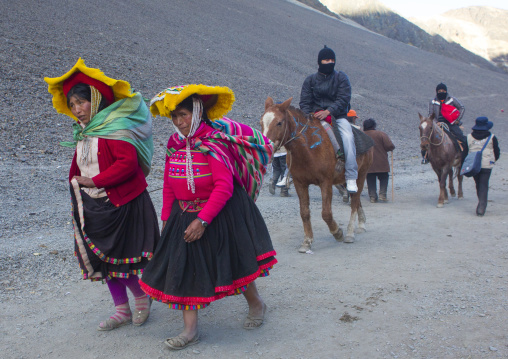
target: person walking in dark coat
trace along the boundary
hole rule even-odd
[[[371,203],[374,203],[378,201],[377,188],[377,183],[376,178],[380,181],[379,200],[385,202],[387,201],[387,191],[390,166],[387,153],[394,150],[395,147],[388,135],[382,131],[376,130],[376,121],[373,119],[368,119],[363,123],[364,131],[374,142],[373,162],[368,171],[367,180],[368,191]]]
[[[483,216],[486,210],[488,199],[489,179],[495,163],[500,158],[500,151],[497,138],[489,130],[493,127],[493,123],[486,117],[478,117],[475,122],[475,124],[472,128],[472,133],[467,136],[467,140],[470,151],[473,152],[481,151],[486,142],[489,141],[482,153],[481,171],[473,177],[475,182],[478,199],[479,201],[477,206],[476,213],[479,216]]]

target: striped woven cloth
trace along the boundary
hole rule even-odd
[[[211,156],[225,165],[231,172],[234,177],[254,201],[258,198],[267,164],[270,162],[273,155],[273,145],[268,138],[264,137],[261,132],[246,125],[234,121],[228,118],[224,117],[217,120],[212,123],[214,130],[207,133],[203,136],[191,139],[191,148],[202,152]],[[185,146],[185,140],[176,133],[171,136],[168,143],[167,154],[170,156],[177,151]]]
[[[77,141],[83,140],[86,137],[96,137],[115,140],[122,140],[131,143],[136,149],[139,163],[146,177],[150,171],[152,158],[154,150],[152,131],[152,118],[140,92],[136,94],[133,98],[125,98],[115,102],[105,109],[96,114],[87,125],[84,129],[77,123],[73,123],[73,136],[74,142],[61,142],[60,145],[68,147],[76,147]]]

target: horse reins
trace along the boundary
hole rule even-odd
[[[420,137],[421,142],[423,138],[427,138],[430,145],[438,146],[442,144],[443,143],[445,138],[444,133],[444,129],[442,129],[439,125],[435,124],[438,128],[439,126],[442,131],[441,135],[440,133],[441,139],[442,140],[438,143],[432,143],[431,140],[432,134],[434,130],[434,124],[433,122],[432,128],[429,135],[427,136],[424,135]]]
[[[289,139],[283,144],[279,145],[274,151],[275,152],[280,149],[280,148],[285,146],[290,142],[299,137],[300,133],[301,134],[307,129],[310,122],[310,118],[307,117],[307,122],[298,133],[295,133],[295,135]],[[288,127],[288,121],[286,121],[284,131],[283,138],[285,138],[287,133]],[[294,116],[287,110],[291,115],[294,119]]]

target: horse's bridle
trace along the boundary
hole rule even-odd
[[[310,119],[311,118],[307,117],[307,122],[302,128],[299,132],[294,135],[283,144],[279,144],[274,150],[274,153],[282,147],[286,146],[288,143],[299,137],[299,135],[303,133],[308,127],[309,125]],[[288,112],[294,120],[294,116],[288,111],[290,110],[286,110],[286,121],[284,129],[283,139],[285,138],[288,130]]]
[[[432,143],[431,140],[432,134],[434,130],[434,123],[432,120],[432,127],[429,135],[427,137],[426,135],[420,136],[420,139],[422,143],[422,139],[427,138],[428,141],[427,141],[430,145],[437,146],[441,145],[444,141],[445,138],[444,133],[444,129],[441,128],[441,132],[442,131],[440,135],[441,137],[441,141],[438,143]],[[439,127],[441,126],[437,125],[435,126]]]

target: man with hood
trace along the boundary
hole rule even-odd
[[[299,106],[302,111],[307,114],[313,114],[315,118],[331,123],[335,133],[340,132],[343,144],[343,150],[345,157],[345,170],[346,186],[349,193],[356,193],[358,189],[356,182],[358,175],[358,166],[356,160],[356,151],[353,132],[350,124],[347,119],[347,114],[350,108],[351,92],[351,87],[348,76],[343,72],[334,70],[336,57],[333,50],[326,46],[318,53],[318,72],[308,76],[305,80],[302,87]]]
[[[439,122],[443,122],[447,124],[450,132],[456,139],[462,143],[462,156],[464,160],[467,151],[467,140],[460,127],[462,124],[461,119],[463,118],[465,110],[464,106],[454,97],[449,95],[447,91],[447,86],[443,83],[439,83],[436,88],[436,96],[429,104],[429,111],[428,116],[434,114],[434,118]],[[426,151],[422,150],[422,164],[429,163]]]

